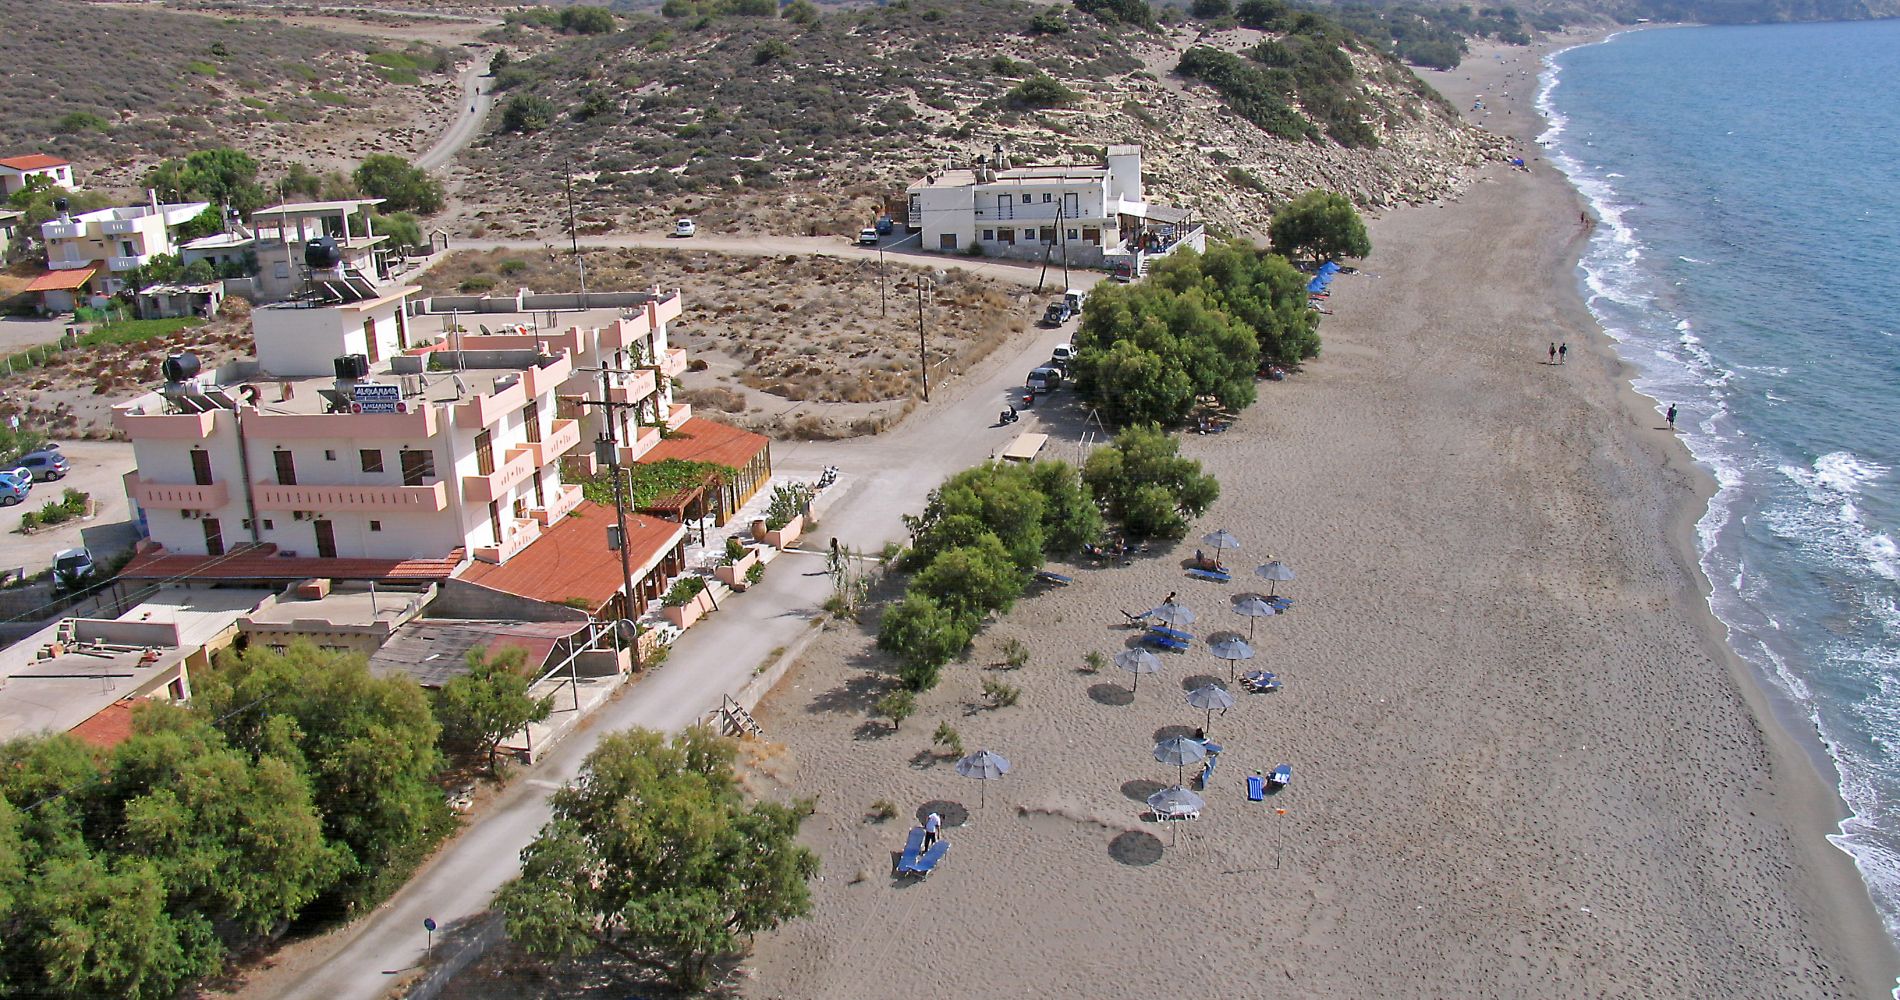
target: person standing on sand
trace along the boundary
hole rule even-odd
[[[1550,342],[1549,349],[1549,363],[1553,365],[1556,363],[1557,357],[1557,344],[1554,342]]]
[[[923,846],[925,850],[930,849],[937,841],[942,821],[939,813],[933,812],[927,815],[924,825],[924,839]]]
[[[1174,604],[1178,593],[1174,591],[1170,591],[1162,603],[1164,605],[1170,605]]]
[[[1558,363],[1563,365],[1567,360],[1567,342],[1559,345],[1558,352]]]
[[[1678,412],[1677,404],[1671,403],[1666,412],[1666,418],[1669,429],[1673,432],[1675,425]]]

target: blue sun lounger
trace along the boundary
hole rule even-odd
[[[1268,779],[1276,789],[1283,789],[1290,784],[1292,772],[1289,764],[1282,764],[1277,766],[1270,772]]]
[[[1203,769],[1198,778],[1199,789],[1205,790],[1216,768],[1219,756],[1218,752],[1210,750],[1210,754],[1206,757]]]
[[[1192,634],[1160,623],[1152,623],[1146,626],[1149,632],[1167,637],[1172,640],[1183,642],[1191,641],[1194,637]]]
[[[1189,648],[1189,642],[1160,633],[1151,631],[1142,636],[1142,641],[1167,651],[1184,652]]]
[[[916,865],[921,855],[925,832],[921,826],[914,826],[910,830],[906,844],[895,869],[896,873],[900,875],[904,874]]]
[[[1039,571],[1035,575],[1038,580],[1058,586],[1068,586],[1074,582],[1072,577],[1050,571]]]
[[[1246,779],[1248,800],[1255,802],[1261,802],[1265,799],[1266,782],[1265,778],[1259,775],[1251,775]]]
[[[1187,575],[1194,578],[1223,584],[1231,582],[1231,574],[1225,571],[1196,568],[1190,568],[1185,571]]]
[[[897,872],[899,876],[913,876],[921,879],[931,874],[946,854],[949,846],[949,841],[940,838],[931,848],[909,864],[900,864]]]

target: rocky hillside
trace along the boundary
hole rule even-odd
[[[617,33],[573,40],[551,53],[515,62],[503,72],[504,111],[496,131],[465,159],[466,224],[490,236],[556,234],[565,228],[562,179],[571,164],[582,231],[658,225],[673,214],[692,214],[719,231],[852,232],[926,169],[963,163],[1001,141],[1019,162],[1094,158],[1109,143],[1140,142],[1156,197],[1194,207],[1208,220],[1242,231],[1259,231],[1274,203],[1315,186],[1341,190],[1368,209],[1436,197],[1457,189],[1472,166],[1500,154],[1495,138],[1466,126],[1410,72],[1369,45],[1345,42],[1322,85],[1292,84],[1294,70],[1258,62],[1254,48],[1276,32],[1134,25],[1068,8],[1001,0],[899,0],[884,7],[807,13],[802,20],[709,13],[681,0],[674,17],[635,15]],[[1244,84],[1287,88],[1285,109],[1317,138],[1285,138],[1257,124],[1259,104],[1231,86],[1221,89],[1175,72],[1183,53],[1198,45],[1244,54]]]

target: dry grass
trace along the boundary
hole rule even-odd
[[[706,368],[685,374],[681,399],[766,432],[799,439],[830,439],[878,433],[906,413],[917,388],[916,279],[926,272],[890,263],[881,286],[876,263],[812,255],[753,257],[699,251],[603,249],[584,252],[590,288],[681,288],[687,305],[672,334]],[[953,377],[1027,329],[1036,305],[1026,290],[952,269],[935,288],[924,312],[934,379]],[[425,293],[447,293],[492,282],[496,289],[527,287],[548,292],[577,290],[578,276],[569,253],[456,252],[421,276]]]

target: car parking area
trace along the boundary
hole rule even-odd
[[[20,504],[0,508],[0,571],[19,570],[28,577],[49,568],[54,554],[63,549],[86,545],[101,561],[132,544],[136,537],[136,527],[130,523],[130,506],[125,495],[123,476],[134,469],[132,446],[127,442],[61,441],[61,449],[71,466],[68,476],[58,481],[36,482],[28,498]],[[97,514],[90,519],[70,521],[26,535],[20,532],[22,516],[60,498],[68,487],[85,492],[97,503]]]

